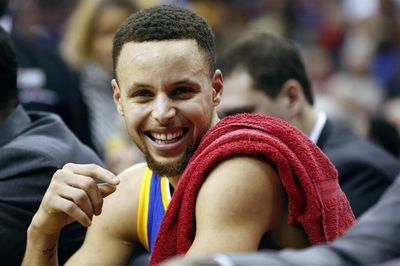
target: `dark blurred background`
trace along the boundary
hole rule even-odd
[[[351,126],[357,133],[383,146],[399,157],[400,103],[400,0],[394,0],[210,0],[174,0],[136,0],[131,0],[140,8],[163,3],[183,5],[191,8],[207,19],[215,32],[217,43],[217,52],[223,50],[225,45],[247,31],[260,30],[270,31],[294,40],[301,48],[317,99],[317,107],[334,119]],[[100,0],[9,0],[9,13],[13,19],[13,27],[36,38],[56,51],[68,62],[70,61],[61,50],[65,40],[65,33],[71,19],[71,15],[82,2],[95,2]]]

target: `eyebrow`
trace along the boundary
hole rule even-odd
[[[180,80],[173,83],[172,84],[172,85],[187,84],[196,84],[198,83],[190,79],[186,78],[181,80]]]
[[[184,83],[197,83],[188,78],[184,78],[186,79],[179,80],[171,84],[174,85]],[[134,82],[133,84],[128,87],[153,87],[149,85],[147,85],[149,84]]]
[[[128,90],[134,89],[137,88],[151,88],[153,87],[147,84],[141,83],[133,83],[133,84],[128,86]]]

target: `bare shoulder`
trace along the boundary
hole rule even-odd
[[[135,190],[140,189],[140,184],[147,165],[146,163],[140,163],[132,166],[128,168],[119,174],[118,176],[121,182],[116,191],[120,190],[121,195],[122,194],[130,194],[136,192]]]
[[[237,155],[226,158],[215,165],[209,175],[219,175],[223,174],[224,175],[228,173],[234,174],[253,173],[260,173],[260,171],[268,175],[275,175],[277,176],[272,162],[268,161],[264,157],[256,155]]]
[[[212,168],[201,187],[196,200],[195,210],[196,222],[196,235],[193,244],[188,253],[190,255],[203,255],[218,252],[245,252],[256,251],[260,244],[263,236],[277,227],[286,213],[286,195],[272,163],[261,157],[255,156],[240,155],[227,158],[217,164]]]
[[[227,214],[233,217],[225,217],[226,214],[220,212],[219,217],[224,220],[227,218],[234,218],[237,216],[246,215],[250,217],[260,215],[259,219],[270,222],[264,225],[269,228],[275,223],[273,217],[279,215],[285,209],[286,203],[286,196],[279,177],[272,163],[261,156],[256,156],[238,155],[227,158],[215,165],[209,174],[200,190],[198,199],[200,206],[204,206],[208,211],[212,210],[216,207],[215,211],[218,212],[218,208],[224,208],[232,211]]]
[[[137,212],[140,187],[141,182],[146,166],[145,162],[140,164],[136,164],[128,168],[119,174],[120,183],[117,187],[116,191],[105,199],[103,205],[102,214],[96,217],[89,231],[96,230],[102,230],[105,228],[113,234],[117,235],[119,238],[124,239],[130,242],[137,242],[136,230]],[[116,221],[116,216],[119,223],[111,221]],[[113,226],[109,226],[111,222]]]
[[[280,186],[280,179],[274,167],[273,163],[265,159],[264,157],[255,155],[250,156],[244,155],[237,155],[235,156],[229,157],[216,164],[211,170],[205,181],[205,188],[210,189],[220,189],[220,186],[227,188],[232,187],[243,187],[243,189],[253,187],[260,187],[261,190],[266,190],[271,186]],[[266,186],[254,186],[261,183],[268,185]]]

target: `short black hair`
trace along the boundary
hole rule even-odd
[[[205,20],[194,12],[185,8],[172,5],[161,5],[142,10],[128,17],[126,21],[120,25],[114,38],[113,45],[113,67],[114,75],[117,79],[116,68],[121,50],[124,44],[128,42],[141,42],[152,41],[175,40],[195,40],[201,50],[204,54],[210,69],[210,75],[214,74],[215,66],[215,37],[210,27]]]
[[[299,50],[295,44],[290,41],[267,32],[258,32],[249,34],[233,43],[224,50],[218,60],[218,64],[225,76],[229,76],[236,68],[243,68],[253,79],[255,88],[261,90],[268,95],[273,98],[277,97],[282,87],[287,80],[294,79],[298,81],[302,86],[305,97],[310,104],[313,105],[314,99],[311,85],[301,58]]]
[[[4,29],[0,27],[0,88],[1,92],[0,103],[0,112],[6,112],[10,111],[15,107],[18,102],[17,76],[17,62],[15,49],[11,39],[8,33]]]

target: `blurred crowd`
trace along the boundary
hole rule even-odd
[[[242,111],[268,114],[285,120],[309,137],[301,142],[311,145],[313,141],[335,166],[339,184],[321,186],[327,194],[337,192],[340,184],[357,219],[375,203],[398,175],[400,167],[400,49],[400,0],[95,0],[0,0],[0,34],[6,37],[3,42],[7,47],[8,37],[15,45],[15,49],[3,50],[3,57],[12,63],[12,75],[5,72],[5,89],[13,89],[12,97],[0,105],[0,118],[2,149],[1,204],[10,208],[0,213],[0,220],[6,224],[0,234],[14,252],[3,249],[14,266],[19,264],[25,249],[26,229],[42,201],[37,217],[53,219],[56,215],[42,210],[54,208],[76,218],[62,208],[58,209],[56,199],[72,203],[85,212],[86,203],[93,200],[91,192],[96,191],[96,197],[104,197],[113,192],[119,179],[108,180],[110,175],[129,169],[120,176],[134,177],[120,184],[128,189],[119,189],[105,209],[108,214],[121,214],[129,204],[132,209],[116,229],[127,224],[130,231],[132,217],[138,218],[136,227],[140,227],[141,218],[156,217],[153,228],[146,227],[144,232],[156,236],[169,201],[187,163],[181,163],[166,172],[168,183],[164,183],[156,168],[177,163],[163,163],[163,158],[174,157],[168,153],[152,160],[149,151],[148,164],[141,185],[132,185],[139,168],[128,167],[145,160],[132,138],[141,144],[136,132],[148,121],[158,120],[155,114],[170,114],[150,100],[133,110],[128,98],[149,96],[120,90],[112,60],[126,59],[125,84],[131,84],[132,69],[139,69],[140,81],[152,74],[152,87],[175,101],[172,110],[180,103],[185,107],[179,117],[192,116],[194,130],[203,133],[209,128],[202,125],[198,131],[196,122],[209,126],[215,122],[216,112],[222,117]],[[118,44],[113,46],[113,39],[120,24],[133,14],[144,8],[160,4],[174,4],[192,9],[207,21],[215,34],[217,67],[223,70],[225,85],[220,106],[219,102],[222,82],[221,72],[216,70],[213,80],[213,106],[219,105],[213,116],[184,103],[187,91],[181,77],[168,92],[168,79],[183,69],[190,69],[189,59],[194,53],[188,50],[179,57],[182,48],[168,49],[170,44],[154,42],[156,49],[143,53],[150,56],[135,66],[137,60],[119,56]],[[398,258],[397,244],[386,239],[399,239],[395,234],[398,223],[395,214],[398,193],[391,192],[372,213],[383,224],[390,220],[389,230],[376,230],[375,220],[360,219],[362,229],[364,225],[390,248],[389,254],[375,247],[369,255],[379,260],[382,254]],[[197,24],[195,16],[172,19],[170,14],[179,17],[173,7],[161,7],[169,12],[147,11],[153,13],[140,12],[134,21],[147,21],[139,26],[138,37],[149,28],[159,36],[162,25],[169,40],[171,36],[170,29],[193,29],[188,24]],[[147,129],[145,138],[173,152],[186,145],[185,159],[191,148],[185,138],[191,127],[171,125],[165,122],[159,123],[168,130]],[[82,227],[76,228],[72,227],[61,235],[59,256],[61,265],[81,244],[86,230]],[[200,27],[194,27],[196,35],[212,40],[211,35],[201,19]],[[285,223],[272,231],[272,237],[286,235]],[[129,19],[117,36],[122,37],[134,27]],[[292,40],[299,49],[303,60],[299,58],[297,49],[272,35]],[[29,118],[28,113],[33,117],[50,116],[41,120],[44,125],[52,123],[54,127],[46,127]],[[109,191],[101,184],[97,186],[91,178],[98,178],[109,183]],[[199,92],[208,93],[201,87],[189,90],[191,100]],[[50,249],[41,250],[41,255],[52,258],[55,245]],[[114,208],[116,199],[119,204],[127,194],[129,201],[120,208]],[[260,31],[274,34],[260,34],[252,40],[243,37]],[[233,109],[223,112],[224,103],[230,103],[233,97]],[[235,200],[253,199],[246,194],[235,195]],[[78,193],[84,190],[84,204],[78,204]],[[98,211],[88,205],[89,220]],[[31,110],[56,112],[66,125],[56,116]],[[213,171],[222,171],[220,176],[229,176],[212,163]],[[142,208],[141,202],[147,204],[145,212],[136,215]],[[373,244],[368,233],[363,241]],[[160,205],[154,205],[153,197],[158,197]],[[311,84],[312,93],[303,65],[303,61]],[[134,241],[141,238],[134,229]],[[196,133],[194,144],[203,136]],[[367,258],[355,252],[361,261]],[[28,231],[29,241],[36,240]],[[131,195],[138,199],[131,205]],[[147,234],[142,245],[149,243]],[[138,54],[150,48],[143,46]],[[208,51],[209,59],[214,57],[213,52]],[[14,77],[12,87],[6,84]],[[211,122],[200,121],[200,115]],[[189,166],[198,164],[194,158]],[[227,226],[228,233],[236,227]],[[244,201],[254,208],[257,204]],[[86,185],[89,176],[92,186]],[[54,224],[60,225],[56,216]],[[239,105],[242,98],[246,105]],[[364,138],[378,145],[372,145]]]
[[[399,138],[400,126],[400,16],[400,0],[394,0],[227,0],[83,0],[11,0],[9,4],[9,13],[12,18],[13,27],[26,34],[32,36],[58,53],[68,65],[79,76],[81,93],[87,108],[92,145],[114,172],[118,172],[128,165],[143,160],[125,135],[120,116],[113,104],[110,78],[113,74],[111,67],[111,47],[112,37],[119,23],[131,13],[144,7],[162,3],[183,5],[193,9],[207,20],[215,32],[217,43],[217,54],[228,44],[246,32],[253,31],[269,31],[292,39],[300,46],[316,96],[316,106],[333,119],[349,125],[359,134],[382,146],[399,158],[400,150]]]

